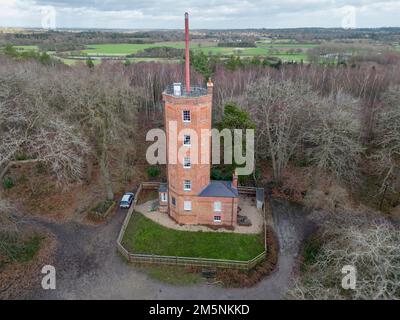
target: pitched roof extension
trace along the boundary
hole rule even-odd
[[[209,184],[197,195],[200,197],[219,197],[234,198],[238,197],[238,192],[236,188],[232,187],[232,185],[231,181],[223,181],[211,180]]]

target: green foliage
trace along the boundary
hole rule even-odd
[[[314,235],[312,236],[311,236],[305,241],[303,251],[303,256],[302,254],[303,259],[301,267],[303,271],[309,266],[315,263],[317,260],[318,255],[320,252],[322,244],[322,241],[318,236]]]
[[[92,69],[93,67],[94,69],[94,65],[95,66],[93,61],[90,57],[86,62],[87,67]]]
[[[146,171],[149,177],[152,178],[158,177],[161,173],[161,171],[159,167],[155,166],[151,166],[147,168]]]
[[[128,59],[127,58],[124,62],[124,66],[128,67],[129,66],[131,65],[131,61]]]
[[[4,178],[3,181],[3,187],[6,189],[11,189],[14,185],[14,183],[11,177],[6,177],[8,178]]]
[[[123,240],[123,245],[132,252],[136,253],[162,255],[171,256],[194,257],[237,260],[244,261],[252,259],[264,251],[264,246],[262,234],[239,234],[224,232],[198,232],[180,231],[164,227],[156,223],[139,213],[134,213],[127,227]]]
[[[27,154],[23,153],[19,153],[15,155],[15,160],[19,161],[28,160],[29,158],[29,156]]]
[[[243,67],[244,63],[243,62],[239,56],[235,56],[233,55],[227,60],[226,65],[226,66],[229,70],[233,71],[240,67]]]
[[[197,72],[198,72],[203,75],[206,80],[208,80],[211,76],[213,74],[216,58],[209,57],[205,55],[206,54],[202,51],[195,51],[191,52],[191,64]]]
[[[236,104],[232,103],[227,103],[224,107],[224,113],[223,120],[217,124],[218,129],[221,130],[226,128],[229,129],[254,129],[256,128],[255,124],[252,120],[247,112],[240,109]]]
[[[17,57],[18,55],[18,53],[17,49],[12,46],[13,45],[7,44],[9,45],[6,45],[3,51],[4,53],[5,54],[12,57]]]
[[[11,45],[7,45],[4,49],[4,53],[7,55],[17,59],[22,59],[26,60],[31,59],[35,60],[44,65],[48,65],[55,64],[56,60],[51,57],[48,53],[44,52],[41,53],[34,50],[29,50],[20,52],[15,48]]]
[[[211,170],[211,179],[214,180],[218,180],[222,181],[231,180],[232,178],[233,169],[232,166],[224,166],[223,168],[221,167],[213,167]],[[228,167],[230,168],[225,168]]]
[[[240,109],[236,104],[232,103],[227,103],[224,107],[224,113],[223,120],[216,125],[219,130],[228,129],[232,130],[237,129],[243,129],[241,130],[251,129],[256,130],[256,125],[252,120],[247,112]],[[219,168],[213,168],[211,174],[212,178],[215,180],[231,180],[233,171],[239,166],[235,163],[231,165],[225,165],[223,169]],[[245,184],[253,179],[253,174],[248,176],[239,176],[239,184]],[[245,150],[246,143],[245,138],[245,133],[243,133],[243,150]]]
[[[261,175],[260,170],[259,168],[255,168],[255,172],[253,177],[253,174],[247,175],[242,175],[238,176],[238,179],[239,185],[246,185],[250,184],[254,182],[254,175],[256,179],[259,179]],[[240,167],[239,165],[238,167]]]
[[[152,47],[146,48],[142,51],[128,55],[126,56],[130,58],[133,57],[146,57],[167,58],[183,58],[185,53],[184,49],[164,46],[160,47]]]
[[[32,235],[27,239],[22,239],[16,234],[0,233],[0,265],[12,262],[25,262],[29,261],[33,258],[40,248],[43,237],[37,234]]]

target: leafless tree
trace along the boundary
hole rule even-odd
[[[79,180],[87,147],[76,128],[57,118],[54,112],[49,108],[47,92],[41,85],[40,73],[38,80],[33,82],[31,77],[33,70],[28,68],[25,73],[16,73],[10,74],[8,69],[0,71],[0,131],[2,138],[0,145],[0,166],[4,166],[8,162],[18,153],[23,153],[49,165],[60,183],[67,184],[72,181]]]
[[[62,74],[62,78],[57,78],[57,98],[63,101],[69,107],[62,110],[63,116],[71,122],[79,124],[79,128],[90,141],[97,159],[99,160],[100,168],[108,198],[113,200],[114,196],[112,182],[112,173],[110,169],[110,161],[115,157],[120,157],[120,150],[114,156],[112,150],[117,147],[122,150],[133,149],[135,145],[136,119],[138,108],[138,97],[137,90],[130,85],[129,77],[124,76],[122,70],[113,70],[113,65],[104,65],[94,71],[83,69],[78,72],[76,70]],[[59,106],[57,101],[54,107]]]
[[[400,299],[400,249],[399,245],[400,237],[400,230],[388,221],[369,214],[345,212],[332,214],[316,213],[312,218],[323,228],[319,239],[321,245],[315,256],[315,260],[309,265],[305,266],[305,270],[300,277],[295,280],[288,294],[289,298],[302,299]],[[341,273],[342,268],[347,265],[355,267],[356,271],[356,286],[354,290],[343,290],[342,285],[342,279],[345,275]]]
[[[38,128],[30,138],[27,144],[27,149],[29,153],[35,156],[37,160],[42,162],[49,166],[57,178],[57,181],[68,183],[82,180],[85,156],[89,153],[89,148],[87,144],[76,129],[72,126],[59,119],[49,120],[49,122],[46,127]]]
[[[276,81],[268,77],[266,77],[249,87],[246,96],[248,103],[248,110],[256,123],[257,129],[257,138],[256,142],[257,156],[271,159],[272,163],[274,179],[279,182],[282,178],[285,169],[289,161],[302,141],[308,128],[307,124],[312,106],[317,103],[318,99],[317,95],[312,92],[308,86],[287,80]]]
[[[382,177],[381,192],[386,192],[388,188],[391,192],[400,192],[400,86],[392,86],[384,95],[385,110],[380,113],[377,123],[376,130],[375,141],[378,148],[373,157],[375,160],[377,171]]]
[[[304,140],[308,147],[307,149],[308,157],[311,163],[316,166],[319,172],[329,172],[339,179],[353,184],[358,181],[358,164],[364,149],[361,143],[360,135],[361,131],[361,126],[358,114],[359,107],[357,100],[339,91],[336,95],[332,95],[326,98],[321,98],[321,101],[315,105],[312,121],[305,131],[305,135]]]

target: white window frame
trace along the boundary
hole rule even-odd
[[[183,110],[182,113],[182,118],[183,122],[188,123],[192,122],[191,121],[191,114],[190,110]]]
[[[214,215],[213,220],[213,221],[218,223],[222,222],[222,218],[221,215]],[[218,218],[220,219],[215,219]]]
[[[184,191],[191,191],[191,189],[192,185],[191,180],[184,180]]]
[[[191,167],[191,160],[190,156],[185,156],[183,160],[183,167],[186,169],[190,169]]]
[[[160,197],[162,202],[166,202],[168,201],[168,197],[166,192],[161,192]]]
[[[191,144],[191,136],[189,135],[184,135],[183,144],[185,146],[189,146],[190,148]],[[187,142],[188,140],[188,144]]]
[[[192,202],[190,201],[184,201],[184,211],[192,211]]]
[[[214,212],[222,212],[222,202],[220,201],[215,201],[214,204]]]

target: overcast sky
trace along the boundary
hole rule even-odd
[[[380,27],[385,26],[400,27],[400,0],[393,1],[387,0],[194,0],[64,0],[0,0],[0,26],[17,27],[38,27],[50,25],[59,28],[121,28],[136,29],[140,28],[149,29],[183,28],[183,15],[186,10],[191,14],[191,29],[209,28],[211,29],[246,28],[339,27],[344,26],[369,27]]]

